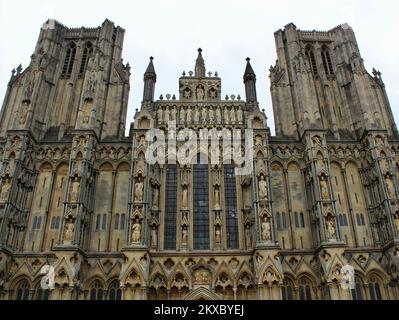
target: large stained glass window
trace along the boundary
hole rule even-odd
[[[166,180],[165,218],[164,231],[164,250],[176,250],[176,229],[177,207],[177,169],[176,165],[168,165]]]
[[[238,217],[236,195],[236,182],[235,171],[234,166],[230,165],[225,165],[224,170],[225,199],[226,211],[226,215],[227,245],[228,249],[239,249],[238,224]]]
[[[193,197],[193,220],[194,224],[193,228],[194,246],[194,250],[209,250],[210,247],[209,230],[209,181],[208,164],[204,164],[199,162],[198,160],[198,164],[194,165],[193,178],[193,190],[194,188]]]

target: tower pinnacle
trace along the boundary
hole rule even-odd
[[[204,78],[206,73],[205,65],[204,60],[202,56],[202,50],[200,47],[198,50],[198,57],[196,61],[195,72],[195,77]]]

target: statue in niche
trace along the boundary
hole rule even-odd
[[[64,241],[67,242],[71,242],[73,238],[74,230],[74,221],[73,223],[72,219],[69,219],[66,224],[65,227]]]
[[[207,120],[208,111],[206,107],[202,107],[201,114],[203,124],[204,124],[208,121]]]
[[[192,111],[191,107],[188,107],[186,115],[186,120],[187,124],[191,124],[192,122]]]
[[[78,177],[76,175],[72,183],[71,190],[71,202],[77,202],[79,200],[80,182]]]
[[[89,98],[93,99],[95,93],[96,81],[95,77],[96,77],[95,71],[92,71],[90,74],[89,78],[87,82],[86,97],[87,98]]]
[[[171,121],[175,121],[177,118],[176,119],[177,114],[177,111],[175,107],[172,107],[170,113],[170,119]]]
[[[196,92],[197,96],[197,100],[201,100],[200,101],[204,100],[205,96],[205,92],[203,86],[201,85],[197,87],[197,91]]]
[[[236,122],[236,115],[234,107],[231,107],[230,114],[230,122],[233,124],[237,123]]]
[[[180,110],[180,124],[185,124],[186,122],[186,112],[184,107],[181,107]]]
[[[182,229],[182,245],[185,246],[188,244],[188,231],[186,226],[185,225]]]
[[[215,210],[221,210],[221,198],[220,193],[219,186],[216,186],[215,189]]]
[[[241,107],[238,107],[237,114],[237,120],[239,124],[243,124],[244,120],[243,111]]]
[[[396,212],[395,217],[395,223],[397,230],[398,234],[399,232],[399,212]]]
[[[230,123],[229,116],[229,111],[227,107],[225,107],[224,110],[224,121],[227,125],[228,124]]]
[[[163,111],[161,107],[159,109],[158,107],[157,114],[158,123],[161,124],[163,123]]]
[[[265,241],[270,241],[271,239],[271,227],[269,219],[265,216],[263,219],[261,226],[261,232],[262,240]]]
[[[164,113],[164,123],[166,123],[167,124],[170,120],[170,111],[168,107],[166,107]]]
[[[329,199],[329,196],[328,183],[327,179],[323,174],[320,178],[320,184],[322,199]]]
[[[0,201],[6,201],[8,197],[9,191],[11,186],[10,179],[7,177],[6,177],[3,183],[1,190],[0,197]]]
[[[158,187],[154,187],[152,197],[152,210],[158,210],[159,208],[159,191]]]
[[[330,238],[335,238],[336,236],[336,229],[334,219],[330,214],[326,219],[326,227],[328,234]]]
[[[215,236],[215,243],[219,245],[221,244],[221,229],[219,225],[217,227],[216,225]]]
[[[194,112],[194,120],[195,124],[199,124],[200,120],[200,113],[197,107]]]
[[[267,201],[268,199],[268,190],[267,181],[266,183],[264,175],[263,175],[260,176],[259,187],[259,199],[262,201]]]
[[[137,218],[134,223],[132,227],[132,243],[136,244],[141,242],[141,225],[139,219]]]
[[[158,238],[158,233],[157,226],[155,225],[152,226],[151,237],[151,244],[153,248],[156,248],[158,245],[158,241],[157,236]]]
[[[21,106],[20,108],[19,117],[19,123],[20,125],[24,125],[26,122],[29,105],[30,104],[26,101],[24,101]]]
[[[384,142],[382,138],[378,136],[378,137],[375,138],[375,142],[377,146],[381,149],[385,148],[384,147]]]
[[[215,121],[215,112],[213,108],[211,107],[210,106],[209,113],[209,119],[210,123],[214,123]]]
[[[139,146],[145,146],[146,144],[146,137],[143,135],[139,137]]]
[[[183,185],[182,198],[182,210],[186,210],[190,209],[188,207],[188,189],[186,185],[184,187]]]
[[[388,192],[389,197],[391,198],[395,198],[396,196],[396,192],[394,184],[392,179],[389,175],[388,177],[387,175],[386,180]]]
[[[144,189],[144,185],[142,179],[140,178],[138,178],[137,183],[136,181],[135,188],[134,201],[138,203],[144,202],[143,201]]]
[[[139,158],[137,162],[137,168],[136,173],[142,173],[140,174],[145,175],[146,171],[146,167],[145,160],[143,154],[140,154]]]
[[[255,138],[255,145],[258,146],[263,146],[263,138],[261,136],[257,135]]]
[[[245,228],[245,232],[246,242],[247,248],[251,248],[252,246],[252,232],[251,227],[248,223]]]
[[[221,111],[219,107],[217,107],[215,112],[216,114],[216,120],[217,124],[221,124],[222,122],[222,116]]]

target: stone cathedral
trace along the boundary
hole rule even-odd
[[[144,76],[143,100],[133,119],[127,119],[131,69],[122,59],[124,29],[107,20],[98,28],[70,28],[50,19],[43,26],[29,66],[12,70],[0,116],[0,300],[197,300],[201,299],[252,300],[397,300],[399,295],[399,135],[380,72],[374,69],[371,74],[366,71],[352,28],[345,24],[328,31],[301,31],[293,23],[274,33],[278,61],[269,69],[276,135],[271,135],[266,115],[257,102],[256,77],[248,57],[244,75],[245,97],[222,95],[222,81],[217,72],[206,72],[202,49],[198,50],[195,68],[180,77],[178,95],[166,95],[154,100],[157,76],[152,57]],[[251,133],[252,171],[237,176],[237,164],[233,161],[209,162],[209,145],[194,150],[193,163],[186,164],[170,160],[186,140],[166,144],[167,161],[150,163],[147,157],[151,142],[147,133],[153,129],[167,133],[172,123],[176,134],[187,129],[197,134],[204,129],[216,131],[216,140],[221,139],[226,129]],[[349,265],[354,271],[354,282],[348,290],[342,286]],[[55,285],[48,290],[42,284],[44,276]],[[243,141],[237,153],[248,152],[248,144]],[[233,151],[222,146],[221,155]],[[164,139],[172,141],[174,135],[166,134]],[[126,137],[126,123],[132,121]]]

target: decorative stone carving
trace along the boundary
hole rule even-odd
[[[201,85],[199,85],[196,90],[197,100],[201,101],[204,100],[205,96],[205,94],[204,87]]]
[[[330,214],[326,217],[326,228],[329,238],[332,239],[336,238],[336,228],[335,221],[334,217]]]
[[[215,231],[215,243],[218,245],[222,244],[221,243],[221,228],[218,224],[218,226],[216,226]]]
[[[137,218],[134,222],[132,226],[132,243],[135,244],[139,244],[141,240],[141,224],[139,219]]]
[[[268,186],[266,181],[264,175],[262,175],[260,176],[259,185],[259,200],[264,201],[268,201]]]
[[[159,124],[163,124],[163,111],[161,107],[159,108],[158,108],[157,112],[157,116],[158,122]]]
[[[271,241],[271,227],[270,220],[268,217],[264,216],[261,225],[261,235],[262,241]]]
[[[185,185],[184,187],[183,185],[182,196],[182,210],[189,210],[188,192],[188,187]]]
[[[143,181],[141,177],[139,177],[135,185],[134,201],[137,203],[139,203],[143,202],[144,190],[144,185]]]
[[[72,219],[68,219],[66,222],[65,226],[64,241],[64,242],[68,243],[72,242],[74,233],[74,229],[75,225],[73,220]]]
[[[329,194],[328,185],[328,181],[326,176],[322,175],[321,177],[320,175],[320,182],[321,194],[323,199],[329,199],[330,195]]]
[[[396,190],[392,179],[389,175],[387,176],[386,177],[386,181],[387,187],[389,198],[396,198]]]
[[[7,201],[8,196],[11,185],[9,177],[5,177],[1,190],[0,197],[0,201],[5,202],[3,201]]]
[[[79,200],[80,184],[80,180],[78,176],[75,176],[72,183],[71,190],[71,202],[78,202]]]
[[[182,231],[182,246],[185,247],[188,245],[188,230],[187,226],[183,226]]]
[[[221,201],[220,190],[218,185],[216,185],[215,188],[215,210],[221,210]]]

